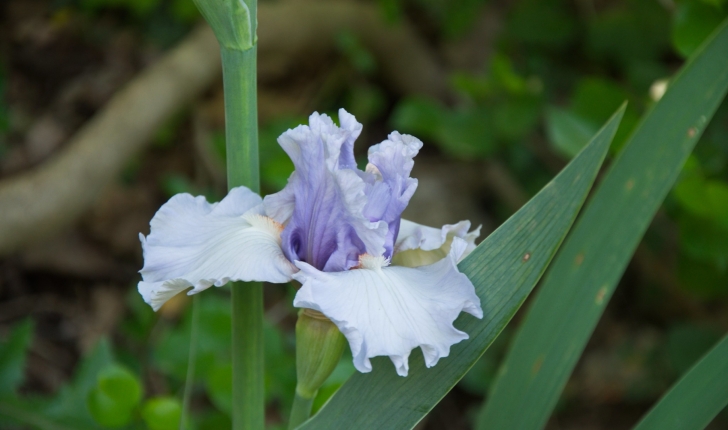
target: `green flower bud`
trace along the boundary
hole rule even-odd
[[[244,51],[252,48],[257,41],[256,29],[257,23],[257,17],[256,2],[248,0],[194,0],[194,2],[208,23],[212,28],[222,48],[238,51]]]
[[[319,389],[338,364],[346,344],[346,339],[334,324],[320,312],[310,309],[302,309],[299,313],[296,328],[296,354],[297,380],[296,394],[305,399],[313,399]]]

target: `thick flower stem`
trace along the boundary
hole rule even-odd
[[[256,70],[256,63],[257,44],[245,51],[221,48],[225,102],[228,189],[240,186],[245,186],[256,192],[260,191],[258,152],[258,140]]]
[[[264,372],[263,335],[262,331],[263,319],[263,292],[261,283],[234,283],[232,287],[232,308],[233,430],[258,430],[264,428]],[[256,83],[256,46],[249,49],[244,51],[222,48],[222,55],[225,101],[228,183],[229,188],[245,186],[259,193],[257,106]]]
[[[225,106],[228,189],[244,185],[256,193],[260,191],[258,151],[257,84],[257,39],[256,35],[257,13],[257,0],[194,0],[215,33],[221,45]],[[236,283],[231,286],[232,296],[232,345],[233,389],[232,430],[263,430],[265,422],[264,407],[263,294],[262,283]]]
[[[220,44],[223,71],[225,110],[228,189],[244,186],[259,194],[260,189],[258,150],[257,85],[257,0],[194,0],[200,11],[212,28]],[[263,292],[261,283],[234,283],[232,287],[232,347],[233,389],[232,430],[262,430],[264,426],[263,305]]]
[[[293,406],[291,411],[288,429],[293,430],[309,418],[315,396],[311,398],[306,398],[297,393],[296,392],[294,399]]]
[[[260,430],[264,428],[264,370],[263,361],[264,357],[262,325],[263,319],[263,292],[261,283],[235,283],[232,287],[232,355],[233,377],[233,406],[232,410],[233,430]]]

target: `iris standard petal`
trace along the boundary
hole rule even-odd
[[[320,271],[308,264],[300,262],[296,265],[302,270],[293,276],[303,284],[294,300],[294,306],[314,309],[321,312],[334,322],[349,341],[356,368],[363,373],[371,371],[370,357],[388,356],[394,364],[399,375],[406,376],[408,372],[408,358],[412,349],[418,347],[422,349],[427,367],[433,367],[440,358],[449,355],[450,346],[468,338],[467,334],[454,328],[453,321],[464,311],[482,319],[480,302],[469,279],[457,270],[456,263],[467,246],[465,240],[454,238],[449,256],[431,265],[415,268],[388,266],[385,257],[361,256],[359,268],[347,271],[330,273]]]
[[[144,255],[144,266],[141,271],[143,281],[139,283],[139,290],[145,300],[156,310],[172,296],[192,286],[190,294],[199,292],[212,286],[221,286],[231,280],[277,282],[287,282],[297,270],[284,256],[280,246],[281,225],[265,215],[261,198],[245,187],[239,187],[232,190],[220,203],[210,204],[202,197],[194,197],[188,194],[177,194],[159,209],[151,221],[151,233],[146,237],[140,234]]]
[[[342,127],[337,127],[328,116],[315,113],[309,119],[309,126],[299,126],[282,134],[278,141],[294,163],[295,170],[284,190],[265,199],[266,212],[277,221],[286,224],[282,237],[282,247],[286,256],[292,261],[305,261],[320,270],[333,271],[347,270],[358,263],[358,255],[369,252],[378,255],[382,253],[387,227],[386,223],[371,221],[363,216],[363,209],[367,201],[364,182],[355,169],[353,143],[361,131],[361,125],[349,114],[342,109],[340,115]]]
[[[466,220],[450,225],[444,225],[439,229],[422,225],[403,219],[402,218],[399,233],[395,246],[395,252],[391,264],[412,267],[416,267],[431,264],[445,257],[449,252],[452,241],[455,237],[463,239],[466,243],[466,247],[460,259],[464,258],[476,248],[475,241],[480,234],[481,225],[469,232],[471,223]]]
[[[368,192],[368,201],[364,211],[365,216],[372,221],[385,221],[388,225],[388,231],[385,243],[385,257],[390,258],[394,250],[394,243],[398,235],[401,215],[417,187],[417,180],[409,177],[414,164],[414,158],[422,147],[422,141],[412,136],[394,132],[389,135],[388,139],[370,148],[368,154],[369,164],[366,170],[374,180]]]

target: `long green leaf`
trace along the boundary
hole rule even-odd
[[[728,336],[726,336],[679,380],[677,384],[653,407],[637,426],[634,430],[689,430],[705,428],[710,422],[728,403]]]
[[[426,369],[420,352],[414,352],[410,358],[409,377],[398,377],[388,358],[380,357],[373,360],[373,371],[369,374],[355,373],[320,412],[298,429],[405,429],[414,427],[466,373],[498,335],[523,302],[543,273],[572,224],[593,182],[624,112],[624,106],[610,120],[583,151],[551,182],[528,203],[482,243],[458,266],[472,281],[480,298],[485,315],[482,320],[462,315],[454,324],[470,335],[470,339],[452,347],[450,357],[442,359],[434,368]]]
[[[683,164],[728,89],[728,22],[722,25],[709,42],[700,49],[673,81],[665,95],[640,124],[594,194],[555,260],[508,354],[478,423],[478,429],[536,429],[544,426],[568,378],[642,236],[659,206],[675,180]]]

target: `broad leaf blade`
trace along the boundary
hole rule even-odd
[[[594,194],[555,260],[507,356],[478,423],[478,429],[498,429],[502,428],[535,429],[544,426],[564,386],[629,260],[656,211],[675,180],[683,164],[723,97],[728,86],[728,23],[724,23],[709,42],[689,61],[675,79],[662,99],[642,121]]]
[[[728,336],[726,336],[679,380],[670,390],[648,413],[637,426],[634,430],[688,430],[705,428],[710,422],[728,403]]]
[[[595,178],[624,112],[623,106],[572,162],[536,196],[489,237],[458,266],[471,279],[481,300],[485,316],[481,321],[464,314],[455,322],[456,326],[470,335],[470,339],[453,346],[449,357],[441,359],[435,367],[426,370],[421,352],[415,351],[410,358],[409,377],[398,377],[388,358],[379,357],[373,360],[373,371],[368,374],[355,373],[320,412],[298,429],[337,429],[350,428],[373,429],[405,429],[414,427],[466,373],[498,335],[523,302],[543,273],[572,224]]]

